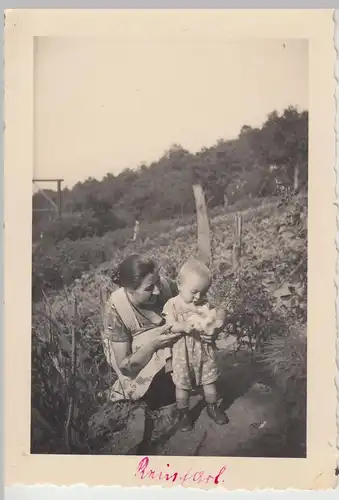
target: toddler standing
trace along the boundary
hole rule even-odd
[[[172,327],[171,332],[182,332],[182,336],[170,349],[166,349],[167,362],[171,362],[172,377],[176,388],[176,398],[180,419],[181,430],[192,430],[192,424],[188,409],[190,392],[195,387],[202,386],[207,407],[207,413],[216,423],[222,425],[227,423],[228,419],[218,404],[218,396],[216,388],[216,384],[219,374],[216,357],[216,348],[213,340],[215,334],[224,326],[225,318],[224,311],[212,309],[206,299],[206,295],[211,285],[211,274],[206,265],[198,261],[190,260],[183,265],[179,272],[177,280],[179,294],[168,301],[165,305],[163,311],[167,321]]]

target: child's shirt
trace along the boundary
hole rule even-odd
[[[167,322],[170,324],[177,322],[182,323],[187,326],[188,331],[192,328],[203,331],[207,334],[214,332],[214,326],[218,327],[222,325],[217,318],[217,311],[206,301],[200,305],[196,305],[192,303],[187,304],[179,294],[169,300],[165,305],[163,311]],[[187,333],[186,328],[182,329]]]
[[[187,304],[180,295],[178,295],[168,300],[164,307],[163,312],[168,322],[185,321],[194,314],[204,312],[210,310],[209,304],[206,302],[202,305],[198,306],[192,303]]]
[[[197,386],[213,383],[217,380],[219,373],[216,361],[215,346],[208,344],[202,344],[199,334],[191,334],[181,336],[171,349],[167,349],[168,357],[172,363],[172,375],[175,385],[183,389],[189,390]],[[176,322],[188,324],[197,315],[203,318],[212,310],[208,302],[198,306],[192,303],[186,304],[179,294],[167,302],[164,307],[163,312],[168,323],[172,324]]]

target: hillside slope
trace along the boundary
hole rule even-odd
[[[128,242],[124,248],[109,245],[109,236],[103,236],[105,248],[110,248],[110,260],[87,272],[60,291],[51,291],[44,299],[33,304],[32,351],[32,410],[33,447],[35,452],[64,452],[63,436],[70,405],[68,384],[72,361],[72,344],[76,346],[76,376],[73,381],[76,388],[76,397],[71,428],[66,430],[69,434],[69,449],[77,451],[90,447],[92,454],[100,451],[100,440],[88,443],[88,421],[102,408],[104,391],[108,389],[115,377],[104,358],[100,339],[102,302],[112,288],[109,277],[111,271],[124,256],[132,252],[146,253],[155,259],[163,272],[174,277],[181,263],[189,257],[196,254],[196,229],[194,225],[179,228],[174,224],[161,234],[159,224],[157,232],[151,237],[138,242]],[[231,254],[233,239],[234,215],[224,214],[222,208],[211,220],[213,259],[212,269],[214,277],[210,298],[227,309],[228,319],[224,335],[231,334],[236,340],[235,350],[244,349],[251,351],[257,348],[257,352],[265,352],[265,345],[273,338],[289,338],[288,345],[294,347],[291,339],[295,334],[298,341],[305,330],[306,319],[307,221],[306,196],[291,197],[284,203],[277,201],[244,211],[243,250],[240,269],[235,272],[231,269]],[[305,384],[299,394],[295,393],[301,407],[305,406]],[[113,411],[117,425],[124,425],[118,405]]]

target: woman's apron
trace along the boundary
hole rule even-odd
[[[122,287],[112,293],[105,306],[105,310],[103,315],[104,325],[103,345],[106,358],[108,362],[117,374],[118,378],[110,390],[109,397],[110,401],[127,400],[131,400],[136,401],[143,397],[149,388],[154,377],[165,365],[167,352],[164,348],[156,351],[146,366],[137,374],[135,378],[128,377],[122,374],[116,362],[109,338],[109,334],[107,320],[109,309],[113,307],[115,308],[125,326],[132,335],[132,353],[136,352],[139,348],[149,343],[160,334],[156,331],[156,326],[151,326],[147,329],[141,328],[132,306],[127,297],[124,288]],[[172,295],[169,285],[165,279],[161,277],[161,292],[164,304]]]

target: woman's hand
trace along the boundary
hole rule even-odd
[[[145,344],[140,346],[133,352],[131,352],[131,346],[129,342],[110,342],[107,350],[112,350],[112,358],[107,359],[115,359],[123,375],[134,378],[148,363],[156,351],[163,348],[168,347],[176,341],[182,335],[179,333],[170,333],[171,326],[167,325],[162,325],[151,330],[153,338]]]
[[[182,332],[171,332],[171,326],[165,325],[168,327],[163,331],[158,333],[155,337],[153,341],[154,350],[158,350],[166,347],[170,347],[174,342],[180,338],[183,334]]]
[[[168,324],[168,329],[167,333],[181,333],[184,331],[184,327],[183,324],[177,321],[173,321],[175,322]]]
[[[174,322],[171,327],[171,333],[182,333],[189,334],[195,331],[195,328],[187,322],[183,321],[176,321],[178,322]]]
[[[177,331],[172,332],[173,324],[166,324],[159,327],[154,328],[152,331],[153,335],[152,343],[152,347],[156,352],[156,350],[171,346],[172,344],[182,336],[182,333]]]

